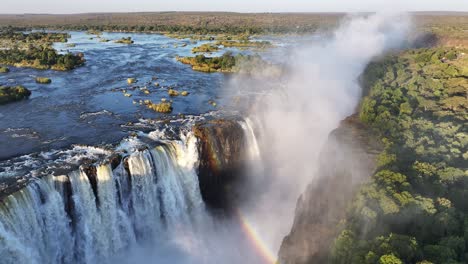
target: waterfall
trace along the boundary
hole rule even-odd
[[[195,230],[195,226],[204,218],[205,206],[201,197],[196,169],[198,163],[197,140],[190,132],[181,136],[181,141],[160,141],[157,146],[134,152],[125,156],[120,164],[113,169],[110,164],[101,164],[87,168],[83,166],[67,175],[55,176],[50,175],[34,179],[23,189],[7,197],[0,202],[0,254],[2,263],[109,263],[113,259],[136,246],[150,243],[163,242],[170,236],[185,230]]]
[[[66,215],[62,197],[53,187],[53,181],[49,176],[40,180],[35,181],[15,194],[6,198],[0,206],[0,250],[3,263],[58,263],[71,261],[70,253],[73,247],[72,236],[69,227],[70,220]]]

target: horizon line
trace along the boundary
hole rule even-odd
[[[145,14],[180,13],[220,13],[243,14],[358,14],[375,13],[379,13],[379,11],[276,11],[272,12],[268,11],[260,12],[256,11],[250,12],[226,11],[169,11],[133,11],[129,12],[123,11],[113,11],[91,12],[64,13],[0,13],[0,16],[9,15],[23,16],[28,15],[55,15],[59,16],[64,15],[81,15],[104,14]],[[433,10],[411,10],[407,11],[394,12],[397,13],[437,13],[441,14],[441,13],[468,14],[468,10],[464,11],[455,11]]]

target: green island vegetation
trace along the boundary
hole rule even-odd
[[[272,44],[268,41],[255,41],[247,40],[237,41],[227,40],[225,41],[218,41],[217,40],[216,45],[221,45],[225,47],[229,47],[248,48],[257,48],[262,49],[267,48],[272,46]]]
[[[468,263],[468,257],[468,182],[468,51],[462,48],[436,47],[435,48],[411,50],[388,56],[369,65],[362,77],[365,95],[360,107],[359,118],[380,136],[385,147],[377,159],[377,169],[370,182],[362,187],[348,209],[347,218],[341,225],[342,231],[334,242],[330,257],[331,263],[362,264],[372,263],[387,264],[418,263]]]
[[[59,42],[66,43],[70,35],[67,33],[60,33],[38,32],[33,32],[25,33],[11,29],[7,29],[0,32],[0,44],[3,48],[5,44],[9,45],[13,41],[19,48],[26,47],[31,44],[36,45],[40,44],[47,45],[55,42]]]
[[[207,52],[207,53],[214,52],[218,51],[220,49],[219,46],[227,47],[246,48],[252,48],[263,49],[267,48],[272,47],[272,44],[268,41],[250,41],[249,39],[246,39],[238,41],[230,40],[221,40],[217,41],[214,43],[206,43],[192,49],[192,53],[196,53]]]
[[[10,71],[8,67],[2,66],[0,66],[0,73],[8,73]]]
[[[65,71],[70,70],[82,65],[85,62],[83,54],[71,54],[73,53],[59,54],[52,46],[52,42],[66,42],[69,35],[64,33],[53,33],[37,32],[25,33],[8,30],[0,33],[0,64],[11,65],[17,67],[28,67],[40,69],[49,69]]]
[[[207,53],[215,52],[219,50],[219,48],[218,46],[211,43],[206,43],[196,47],[195,46],[192,50],[192,53],[200,53],[204,52]]]
[[[162,101],[159,103],[154,103],[149,100],[145,100],[145,102],[144,102],[147,107],[148,108],[154,111],[161,113],[171,113],[173,109],[172,104],[171,102],[163,101]]]
[[[22,86],[17,86],[13,87],[9,86],[0,86],[0,105],[22,100],[29,97],[32,94],[29,90]]]
[[[88,30],[86,33],[89,35],[95,35],[99,37],[102,35],[102,31],[96,30],[90,29],[92,30]]]
[[[258,55],[246,55],[240,54],[234,55],[230,52],[225,52],[222,56],[216,57],[207,57],[203,55],[198,55],[194,57],[177,57],[177,60],[185,64],[191,65],[193,70],[203,72],[210,73],[214,72],[235,73],[244,73],[251,74],[256,72],[256,70],[268,67],[270,68],[274,68],[274,66],[264,60]]]
[[[131,37],[122,37],[121,39],[113,41],[115,42],[113,43],[124,44],[133,44],[134,42]]]
[[[168,91],[168,95],[172,97],[179,96],[180,93],[176,90],[172,89],[169,89]]]
[[[43,84],[48,84],[52,83],[52,80],[50,78],[44,77],[36,77],[35,79],[36,83]]]

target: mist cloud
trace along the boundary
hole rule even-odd
[[[411,25],[409,17],[405,15],[374,14],[367,16],[351,16],[346,18],[332,35],[304,43],[298,48],[284,53],[288,72],[278,85],[255,103],[250,115],[260,136],[259,143],[262,152],[263,168],[253,171],[250,176],[255,194],[250,201],[242,209],[260,233],[271,249],[277,251],[283,238],[290,231],[297,199],[307,185],[320,175],[316,175],[319,156],[331,131],[338,127],[340,121],[355,112],[361,96],[361,89],[357,79],[371,59],[393,49],[397,49],[404,44]],[[230,89],[239,89],[245,92],[265,91],[262,81],[247,83],[240,79],[232,81]]]

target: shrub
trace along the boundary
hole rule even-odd
[[[29,90],[22,86],[11,87],[9,86],[0,86],[0,105],[12,102],[21,100],[27,98],[32,94]]]
[[[36,77],[35,79],[36,83],[43,84],[49,84],[53,81],[49,78],[45,77]]]

